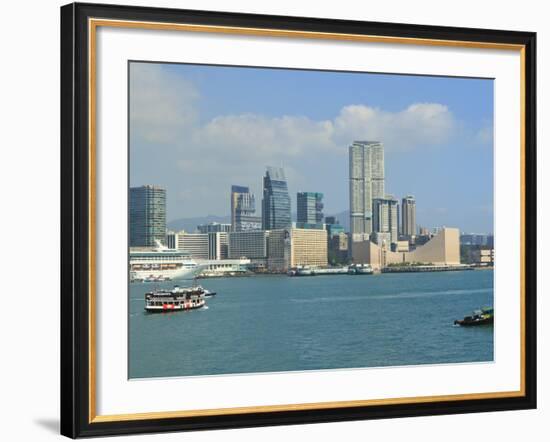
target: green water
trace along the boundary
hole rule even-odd
[[[489,361],[493,361],[493,326],[461,328],[453,325],[453,321],[482,306],[493,306],[493,271],[461,271],[363,276],[340,275],[309,277],[261,276],[201,280],[201,285],[219,294],[207,300],[207,307],[193,311],[153,314],[144,312],[143,294],[155,287],[172,288],[173,282],[155,285],[139,283],[130,285],[130,299],[129,378],[135,378],[263,372]]]

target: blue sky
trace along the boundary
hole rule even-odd
[[[417,198],[417,222],[428,227],[446,225],[470,232],[493,232],[493,80],[251,68],[166,64],[132,63],[130,69],[130,185],[155,184],[166,186],[168,194],[168,219],[229,214],[229,190],[231,184],[248,185],[256,192],[258,209],[261,201],[261,180],[266,165],[285,166],[293,205],[297,191],[315,191],[325,193],[325,214],[337,213],[348,209],[348,170],[347,147],[355,139],[377,139],[385,144],[386,192],[399,198],[411,193]]]

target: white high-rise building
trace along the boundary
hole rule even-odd
[[[382,198],[385,196],[384,151],[383,144],[377,141],[354,141],[349,148],[349,168],[350,190],[350,228],[353,240],[361,241],[372,232],[373,199]]]

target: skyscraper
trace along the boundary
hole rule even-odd
[[[373,199],[373,231],[377,233],[388,233],[390,236],[390,243],[397,243],[398,239],[398,200],[397,200],[391,196],[387,196],[384,198],[379,198]]]
[[[376,198],[384,198],[385,193],[384,156],[383,144],[376,141],[354,141],[349,148],[349,168],[350,190],[350,228],[352,237],[368,235],[372,232],[372,214],[373,210],[372,201]]]
[[[323,193],[307,192],[297,192],[297,226],[300,228],[310,228],[308,227],[322,228],[323,216]]]
[[[414,196],[408,195],[402,199],[401,212],[402,219],[401,230],[402,235],[409,237],[416,235],[416,204]]]
[[[291,227],[291,204],[286,180],[283,168],[267,167],[266,174],[263,178],[262,222],[262,230],[286,229]]]
[[[257,230],[261,228],[261,219],[255,215],[255,198],[254,194],[250,193],[249,188],[244,186],[233,185],[231,188],[231,231],[242,231]]]
[[[129,213],[130,247],[152,247],[156,246],[156,240],[164,243],[166,239],[166,189],[156,186],[147,185],[139,187],[131,187],[129,198]]]

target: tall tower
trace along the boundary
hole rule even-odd
[[[261,221],[259,217],[255,216],[255,198],[254,194],[250,193],[249,188],[244,186],[233,185],[231,188],[231,231],[242,231],[257,230],[261,228]]]
[[[401,225],[402,235],[409,237],[416,235],[416,204],[414,196],[408,195],[402,199],[402,205],[401,209],[402,223]]]
[[[384,198],[375,198],[373,201],[373,231],[379,233],[388,233],[390,236],[390,242],[395,244],[398,240],[398,200],[397,200],[391,196],[387,196]]]
[[[352,238],[363,237],[370,234],[372,230],[373,199],[378,198],[384,198],[385,194],[384,153],[383,144],[376,141],[354,141],[349,148],[349,168],[350,190],[350,227]]]
[[[323,217],[323,194],[315,192],[299,192],[297,195],[297,226],[306,228],[311,227],[322,228]]]
[[[130,247],[152,247],[156,246],[156,241],[160,241],[163,245],[166,241],[166,189],[156,186],[147,185],[139,187],[131,187],[129,197]]]
[[[383,144],[379,142],[368,142],[368,147],[370,150],[371,172],[372,188],[372,199],[385,197],[385,170],[384,151]]]
[[[283,168],[271,167],[268,166],[263,181],[262,219],[262,230],[286,229],[291,227],[291,208],[290,197],[288,192],[288,188]]]

